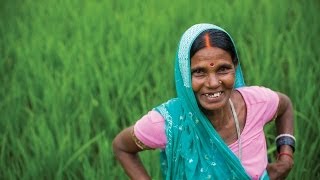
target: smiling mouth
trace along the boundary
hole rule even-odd
[[[215,98],[219,97],[222,93],[221,90],[220,92],[212,93],[208,93],[204,94],[205,96],[211,98]]]

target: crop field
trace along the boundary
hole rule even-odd
[[[320,119],[320,100],[319,96],[320,82],[320,50],[319,43],[320,25],[319,20],[320,0],[244,0],[240,1],[230,0],[197,1],[185,0],[47,0],[2,0],[0,7],[0,179],[127,179],[119,163],[115,160],[112,150],[112,141],[116,134],[126,127],[131,125],[154,107],[175,96],[174,75],[174,59],[178,42],[183,32],[193,24],[205,22],[221,26],[230,33],[236,44],[247,85],[265,86],[288,95],[292,100],[294,107],[296,147],[295,165],[287,179],[320,179]],[[161,179],[159,156],[159,150],[140,152],[141,158],[153,179]],[[265,127],[270,160],[275,161],[275,132],[273,123]]]

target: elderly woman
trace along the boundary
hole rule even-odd
[[[257,86],[245,86],[239,60],[233,40],[227,32],[220,27],[210,24],[196,24],[188,29],[183,35],[180,41],[176,57],[175,78],[177,97],[170,100],[158,106],[145,115],[132,126],[125,129],[116,136],[113,142],[113,147],[115,155],[120,162],[128,176],[133,179],[151,179],[139,158],[138,152],[148,149],[161,149],[161,163],[164,179],[283,179],[288,175],[293,165],[293,156],[295,141],[293,134],[293,113],[291,101],[287,96],[279,92],[275,92],[268,88]],[[276,141],[278,157],[275,163],[268,163],[266,142],[263,127],[275,118],[277,136]]]

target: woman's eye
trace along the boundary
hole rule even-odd
[[[223,67],[219,69],[221,70],[219,71],[223,71],[222,72],[227,70],[227,68]]]
[[[205,74],[203,70],[199,69],[195,69],[197,70],[193,70],[192,73],[193,76],[201,76]]]
[[[230,68],[226,67],[222,67],[219,69],[219,73],[227,73],[228,72]]]

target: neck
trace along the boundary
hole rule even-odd
[[[204,111],[204,113],[210,121],[214,128],[217,130],[221,129],[225,127],[229,124],[232,119],[231,120],[232,115],[231,113],[230,106],[229,102],[222,108],[217,110],[209,111]]]

